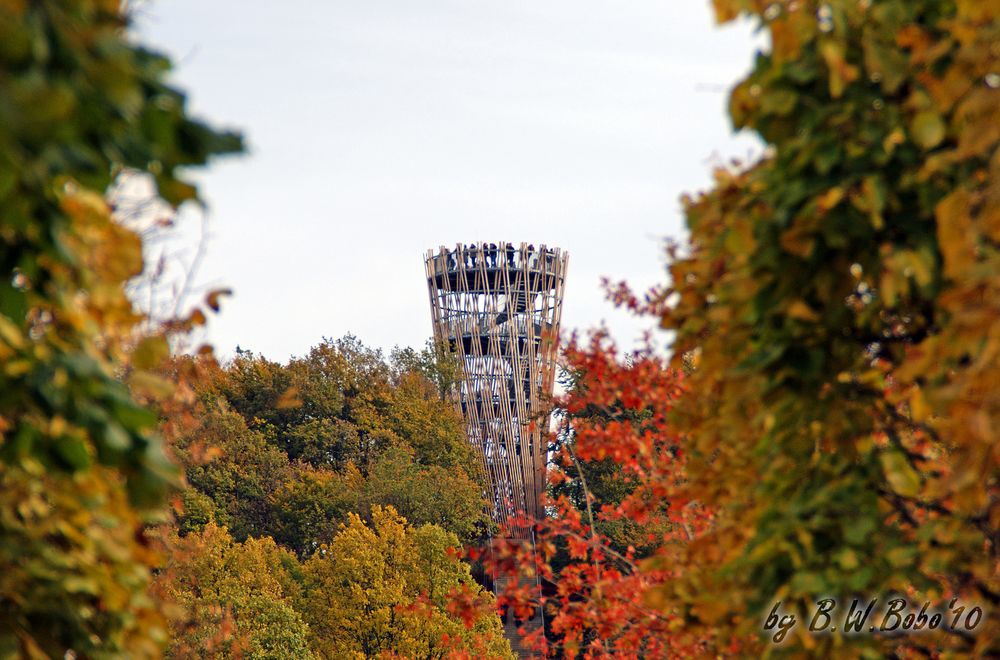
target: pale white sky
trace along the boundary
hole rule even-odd
[[[716,29],[706,0],[241,0],[162,0],[143,6],[139,30],[145,40],[175,57],[177,83],[188,91],[193,112],[218,124],[245,130],[249,155],[217,161],[199,180],[210,207],[210,241],[200,280],[232,287],[236,294],[212,320],[209,336],[223,356],[238,345],[280,360],[304,353],[322,338],[354,333],[368,345],[421,345],[432,332],[421,257],[427,248],[482,240],[543,243],[568,249],[571,255],[563,327],[585,329],[606,322],[625,347],[650,323],[633,320],[604,301],[599,278],[626,279],[641,289],[664,280],[663,238],[682,236],[679,195],[706,187],[712,164],[760,151],[751,137],[732,135],[725,113],[726,89],[748,69],[760,39],[745,25]]]

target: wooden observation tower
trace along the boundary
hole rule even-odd
[[[468,439],[479,451],[491,490],[492,516],[496,523],[504,525],[517,510],[539,518],[542,514],[541,499],[545,482],[549,405],[555,377],[555,362],[568,253],[541,245],[479,244],[427,251],[425,262],[435,340],[459,358],[463,377],[455,392],[466,422]],[[509,529],[509,535],[529,541],[530,529]]]

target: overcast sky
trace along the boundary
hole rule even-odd
[[[209,336],[223,356],[238,345],[280,360],[304,353],[322,338],[352,333],[374,347],[421,346],[432,331],[421,257],[427,248],[482,240],[542,243],[567,249],[571,254],[563,320],[564,329],[586,329],[605,322],[626,347],[651,323],[632,319],[606,303],[598,284],[602,276],[628,280],[641,289],[664,280],[663,239],[683,236],[679,195],[706,187],[713,164],[759,151],[751,137],[733,135],[725,114],[726,90],[748,69],[759,40],[746,25],[716,29],[706,0],[313,0],[161,0],[144,6],[139,27],[142,38],[175,58],[177,83],[187,90],[194,114],[246,132],[249,154],[218,161],[198,178],[210,207],[210,241],[200,280],[232,287],[236,293],[212,322]]]

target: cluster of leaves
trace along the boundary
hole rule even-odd
[[[60,657],[69,650],[86,656],[153,656],[165,640],[165,625],[145,589],[155,557],[142,533],[144,524],[162,513],[163,496],[177,477],[155,432],[157,417],[136,402],[131,391],[151,396],[169,394],[169,386],[149,372],[167,351],[163,338],[149,338],[137,345],[133,331],[141,319],[124,295],[124,283],[143,269],[140,238],[115,222],[102,194],[124,167],[153,173],[161,196],[172,206],[196,198],[195,188],[179,176],[179,168],[204,164],[211,155],[241,150],[240,137],[216,132],[186,115],[184,97],[165,83],[170,61],[133,43],[126,34],[127,21],[117,0],[47,0],[0,3],[0,354],[0,480],[4,493],[0,523],[0,550],[4,577],[0,582],[0,655]]]
[[[294,606],[301,589],[295,579],[297,559],[270,539],[248,539],[242,543],[235,542],[225,529],[208,522],[200,531],[180,537],[174,533],[167,539],[170,556],[154,581],[154,593],[175,608],[173,634],[168,652],[171,656],[186,657],[311,658],[308,642],[309,627]]]
[[[467,628],[462,618],[448,611],[446,606],[452,593],[461,588],[476,590],[481,598],[486,596],[471,577],[469,566],[457,557],[458,538],[435,525],[412,527],[390,507],[372,509],[372,527],[366,526],[359,516],[353,514],[330,544],[322,546],[303,566],[304,581],[303,610],[311,625],[318,653],[323,657],[376,657],[388,650],[402,658],[437,658],[458,655],[488,658],[510,657],[509,645],[503,636],[499,619],[493,610],[476,617]]]
[[[592,522],[596,533],[607,539],[609,548],[620,554],[631,552],[635,558],[643,559],[657,547],[657,541],[670,525],[665,510],[654,510],[652,502],[643,502],[645,482],[654,455],[673,471],[682,470],[680,441],[669,428],[663,425],[664,415],[673,405],[675,396],[668,387],[671,382],[679,389],[683,386],[683,375],[663,371],[649,344],[642,350],[621,358],[605,332],[593,334],[588,346],[581,348],[574,337],[564,351],[562,387],[568,394],[558,402],[559,428],[550,447],[551,466],[548,493],[551,501],[564,503]],[[662,381],[656,391],[666,396],[654,402],[646,394],[643,377],[653,375]],[[552,565],[557,574],[568,558],[564,552]],[[649,433],[641,438],[631,436],[634,432]],[[646,442],[655,444],[640,449],[639,445]]]

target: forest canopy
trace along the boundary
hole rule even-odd
[[[480,462],[465,439],[463,420],[454,405],[444,399],[427,375],[437,369],[433,351],[396,351],[389,359],[350,336],[334,341],[325,339],[305,356],[280,364],[243,351],[222,367],[206,369],[192,386],[199,408],[196,423],[173,439],[172,444],[190,485],[183,496],[187,505],[178,522],[182,531],[195,530],[209,521],[226,526],[239,542],[249,536],[269,536],[303,558],[310,555],[335,532],[350,511],[367,515],[374,505],[391,505],[413,524],[435,523],[469,543],[482,537],[490,530],[482,493]]]

